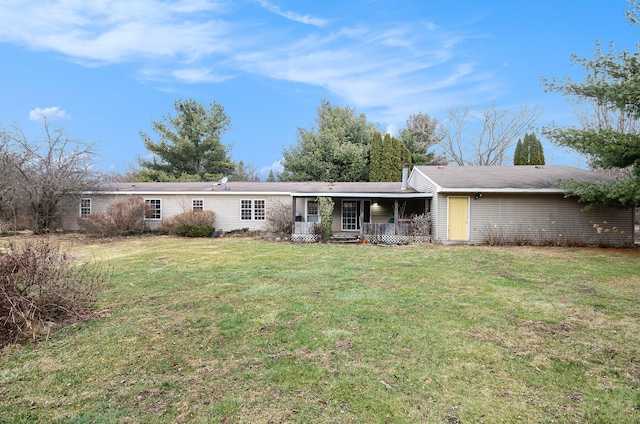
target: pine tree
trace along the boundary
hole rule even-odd
[[[372,144],[371,157],[371,162],[370,181],[375,182],[391,182],[400,181],[402,177],[402,169],[405,164],[410,165],[412,158],[412,154],[400,140],[386,133],[383,139],[379,131],[374,134],[374,140]]]
[[[374,131],[371,147],[370,156],[370,181],[375,182],[383,181],[383,174],[381,169],[383,157],[383,141],[381,133],[377,131]]]
[[[541,143],[534,134],[529,134],[525,133],[524,140],[518,140],[514,156],[514,165],[544,165],[545,163],[543,148]]]
[[[514,165],[524,165],[522,156],[523,152],[522,145],[522,141],[519,139],[517,143],[514,155]]]
[[[534,134],[531,134],[531,145],[529,153],[530,165],[545,165],[545,160],[543,148],[541,143]]]
[[[556,91],[590,105],[605,111],[607,116],[615,118],[614,125],[602,123],[596,126],[586,125],[582,128],[572,127],[565,128],[551,127],[545,129],[545,136],[557,145],[572,148],[591,158],[593,167],[620,171],[625,170],[629,177],[610,182],[591,183],[568,180],[560,185],[565,191],[565,195],[575,196],[582,202],[588,203],[587,208],[600,207],[618,207],[623,208],[640,207],[640,135],[637,130],[624,124],[640,121],[640,99],[638,85],[640,78],[640,52],[637,44],[635,51],[615,50],[604,51],[598,46],[592,59],[573,56],[573,63],[583,67],[585,73],[583,81],[576,81],[570,78],[561,81],[551,80],[546,83],[547,91]],[[640,6],[639,0],[630,0],[626,17],[633,26],[639,24]]]
[[[195,100],[176,100],[173,105],[177,114],[165,116],[163,121],[152,121],[152,127],[159,140],[155,141],[144,132],[140,132],[145,148],[152,153],[152,159],[139,158],[138,161],[144,172],[152,179],[157,181],[166,180],[175,180],[184,178],[207,181],[214,181],[226,175],[232,175],[235,171],[235,164],[231,162],[229,154],[230,147],[221,144],[221,137],[230,128],[231,122],[223,107],[214,101],[208,109]]]

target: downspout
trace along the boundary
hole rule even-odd
[[[364,200],[360,200],[360,208],[359,206],[360,212],[359,217],[358,217],[360,225],[359,234],[360,240],[364,240]]]

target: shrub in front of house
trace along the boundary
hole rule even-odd
[[[89,235],[97,237],[114,237],[141,234],[148,231],[144,219],[146,206],[142,198],[137,197],[124,199],[110,206],[105,213],[100,213],[92,214],[87,217],[79,218],[78,223],[80,228]]]
[[[207,225],[194,225],[184,224],[177,228],[176,235],[183,237],[211,237],[214,232],[215,228],[211,226]]]
[[[182,213],[162,221],[159,231],[166,234],[190,237],[211,237],[214,231],[215,213],[212,211],[205,211],[197,210]]]
[[[10,241],[5,253],[0,253],[0,347],[12,343],[34,340],[50,331],[59,322],[85,318],[91,315],[88,309],[95,300],[108,279],[108,274],[87,262],[79,265],[71,254],[61,251],[60,245],[44,240],[27,242],[20,244]]]

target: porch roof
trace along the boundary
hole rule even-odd
[[[616,178],[603,174],[568,166],[418,166],[413,169],[428,179],[435,185],[438,192],[469,192],[473,191],[498,192],[557,192],[561,194],[562,190],[557,186],[560,181],[570,179],[592,183],[606,181],[612,181]]]
[[[381,198],[432,197],[431,193],[421,193],[409,186],[407,186],[403,191],[401,182],[335,182],[331,183],[327,182],[311,182],[305,183],[296,190],[291,192],[291,196],[296,197],[316,197],[320,196],[343,197],[377,197]]]

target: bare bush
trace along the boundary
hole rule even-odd
[[[502,246],[506,244],[506,239],[504,230],[502,227],[495,224],[493,225],[489,225],[487,224],[482,232],[484,239],[486,245],[493,246]]]
[[[142,198],[135,197],[120,201],[110,206],[105,213],[92,214],[87,217],[80,218],[78,222],[81,229],[83,229],[87,234],[98,237],[114,237],[139,234],[146,232],[147,228],[144,219],[146,206]]]
[[[536,241],[535,238],[535,234],[529,226],[520,223],[516,223],[511,225],[508,232],[508,237],[514,245],[521,246],[528,246],[535,245]]]
[[[427,214],[422,214],[413,216],[411,223],[412,223],[413,231],[414,235],[426,237],[431,235],[431,217],[430,213],[425,213]]]
[[[290,238],[292,231],[292,206],[289,204],[285,204],[278,200],[273,200],[269,206],[269,212],[266,218],[265,231],[277,237],[286,238]]]
[[[0,346],[12,343],[33,340],[50,330],[51,324],[82,313],[93,303],[107,280],[106,272],[88,263],[78,264],[70,254],[61,251],[60,246],[46,241],[28,241],[21,245],[10,241],[7,253],[0,253]]]
[[[210,237],[214,231],[215,213],[211,211],[194,210],[179,214],[167,219],[163,220],[159,229],[160,232],[173,235],[186,235],[199,233],[201,235],[207,233]],[[185,232],[185,229],[189,229],[190,230]]]

